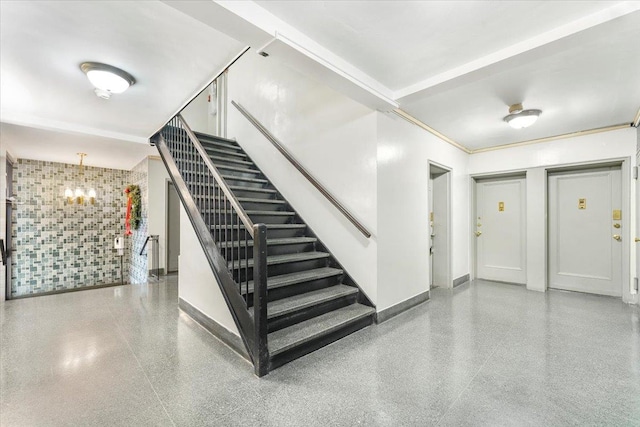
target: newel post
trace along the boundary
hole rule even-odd
[[[269,371],[269,355],[267,343],[267,266],[266,262],[267,254],[267,244],[266,240],[267,232],[267,228],[265,224],[255,224],[253,229],[254,231],[254,263],[253,267],[254,283],[253,303],[254,307],[254,321],[256,337],[255,336],[254,362],[255,374],[259,377],[266,375]]]

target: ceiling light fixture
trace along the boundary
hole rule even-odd
[[[512,128],[517,129],[525,128],[530,126],[534,124],[542,112],[541,110],[534,109],[524,110],[522,104],[521,103],[517,104],[510,105],[509,112],[510,114],[504,117],[503,120],[509,124]]]
[[[116,67],[105,64],[93,62],[85,62],[80,65],[81,70],[86,74],[88,79],[94,86],[96,95],[103,99],[109,99],[113,93],[122,93],[132,85],[135,84],[135,79],[128,73]]]
[[[76,153],[80,158],[78,169],[77,182],[75,191],[72,190],[71,187],[67,187],[64,192],[64,196],[67,200],[67,204],[73,204],[74,202],[83,206],[85,202],[85,192],[82,190],[81,185],[84,180],[84,168],[83,161],[87,154],[85,153]],[[92,205],[95,204],[97,194],[94,188],[90,188],[86,196],[88,196],[89,200]]]

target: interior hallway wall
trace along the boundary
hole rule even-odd
[[[162,272],[166,272],[166,266],[167,218],[167,184],[169,176],[162,160],[151,156],[148,160],[148,185],[148,231],[149,235],[159,235],[159,268]],[[148,256],[148,268],[151,269],[151,258]]]
[[[619,130],[577,137],[474,154],[469,157],[469,175],[502,173],[510,171],[526,171],[527,177],[527,289],[545,291],[547,286],[547,248],[546,244],[547,226],[546,222],[547,208],[547,184],[546,169],[564,165],[600,162],[610,159],[619,159],[624,158],[629,160],[629,166],[635,166],[637,133],[633,127]],[[628,167],[627,175],[622,177],[629,185],[630,199],[628,203],[629,228],[623,231],[623,241],[628,246],[630,255],[628,261],[632,281],[636,271],[635,253],[636,245],[632,244],[636,231],[636,181],[631,178],[632,168]],[[631,283],[624,287],[623,300],[630,302],[638,302],[638,296],[630,293]]]
[[[452,262],[452,279],[469,274],[469,207],[467,166],[468,155],[424,130],[392,114],[377,113],[378,138],[377,151],[378,253],[378,312],[429,290],[429,206],[428,202],[429,160],[451,168]]]
[[[149,164],[148,158],[144,158],[130,171],[127,184],[123,187],[123,191],[127,185],[137,185],[140,187],[142,208],[141,209],[141,221],[138,230],[132,228],[132,235],[125,237],[126,248],[131,252],[131,261],[129,265],[129,283],[137,284],[146,283],[148,279],[148,258],[146,254],[141,255],[140,253],[148,234],[148,186]],[[123,198],[126,208],[126,198],[123,194]]]
[[[6,243],[6,198],[7,194],[6,171],[7,151],[5,146],[1,137],[0,138],[0,238]],[[0,263],[0,303],[6,299],[6,273],[5,266]]]
[[[228,101],[234,100],[243,106],[265,126],[317,180],[321,182],[373,235],[368,240],[302,175],[283,157],[281,153],[232,106],[228,105],[228,136],[236,139],[324,243],[373,302],[377,301],[377,247],[376,112],[350,99],[319,82],[278,62],[249,51],[228,72]]]
[[[13,183],[17,199],[12,220],[12,231],[14,243],[12,296],[17,296],[104,284],[120,283],[120,260],[113,248],[113,238],[122,233],[125,208],[122,202],[122,190],[127,183],[128,171],[85,166],[82,175],[78,171],[78,165],[19,159],[15,166]],[[94,188],[98,194],[94,206],[86,200],[84,205],[68,204],[64,196],[65,187],[74,189],[78,185],[85,189]],[[124,265],[128,263],[128,254],[125,254]]]

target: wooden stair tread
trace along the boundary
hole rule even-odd
[[[313,243],[317,242],[317,238],[301,236],[302,237],[279,238],[271,239],[267,239],[267,246],[285,245],[292,244],[298,244]],[[235,240],[230,242],[226,242],[221,245],[222,248],[238,247],[238,241]],[[253,246],[254,242],[253,240],[248,240],[247,243],[248,246]],[[244,242],[240,243],[240,247],[244,247]]]
[[[275,265],[293,262],[298,262],[315,260],[320,259],[327,258],[331,255],[325,252],[311,251],[310,252],[306,252],[290,254],[275,255],[267,256],[267,265]],[[245,268],[245,260],[233,260],[233,268],[237,269],[240,267]],[[250,257],[247,261],[250,269],[254,263],[254,259]],[[232,263],[228,263],[229,267],[231,267]]]
[[[337,330],[353,322],[375,313],[375,308],[356,303],[321,315],[305,321],[268,334],[268,346],[271,357],[283,352],[302,345],[312,340]]]
[[[267,318],[270,319],[285,315],[321,304],[337,299],[357,294],[359,289],[349,286],[343,284],[339,284],[325,288],[273,301],[268,302],[267,307]],[[250,307],[250,313],[253,317],[253,307]]]
[[[314,269],[268,277],[267,282],[267,289],[269,290],[292,285],[331,277],[340,275],[344,273],[343,270],[330,267],[324,267],[320,268]],[[252,293],[255,285],[251,279],[248,284],[249,293]],[[246,290],[243,286],[242,294],[246,294]]]

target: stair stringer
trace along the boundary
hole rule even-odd
[[[250,358],[255,367],[255,349],[256,349],[254,320],[246,308],[246,302],[237,289],[237,285],[228,269],[227,263],[217,246],[204,220],[201,215],[195,202],[169,150],[165,140],[160,132],[152,137],[151,142],[156,146],[194,230],[197,236],[229,310]]]
[[[294,211],[299,220],[306,225],[307,232],[305,234],[310,237],[314,237],[319,240],[315,244],[317,250],[324,251],[330,254],[330,267],[341,269],[344,273],[342,282],[347,285],[358,288],[357,302],[374,308],[376,307],[363,289],[358,284],[333,254],[334,254],[322,241],[320,237],[315,233],[309,223],[300,214],[295,208],[294,204],[290,203],[289,201],[276,186],[266,173],[265,174],[256,161],[252,158],[239,141],[235,141],[240,147],[249,160],[253,163],[254,167],[268,180],[270,184],[277,192],[280,198],[286,202]],[[202,137],[213,139],[225,140],[212,135],[204,134],[200,132],[193,132],[202,142]],[[213,159],[215,156],[209,156]]]

